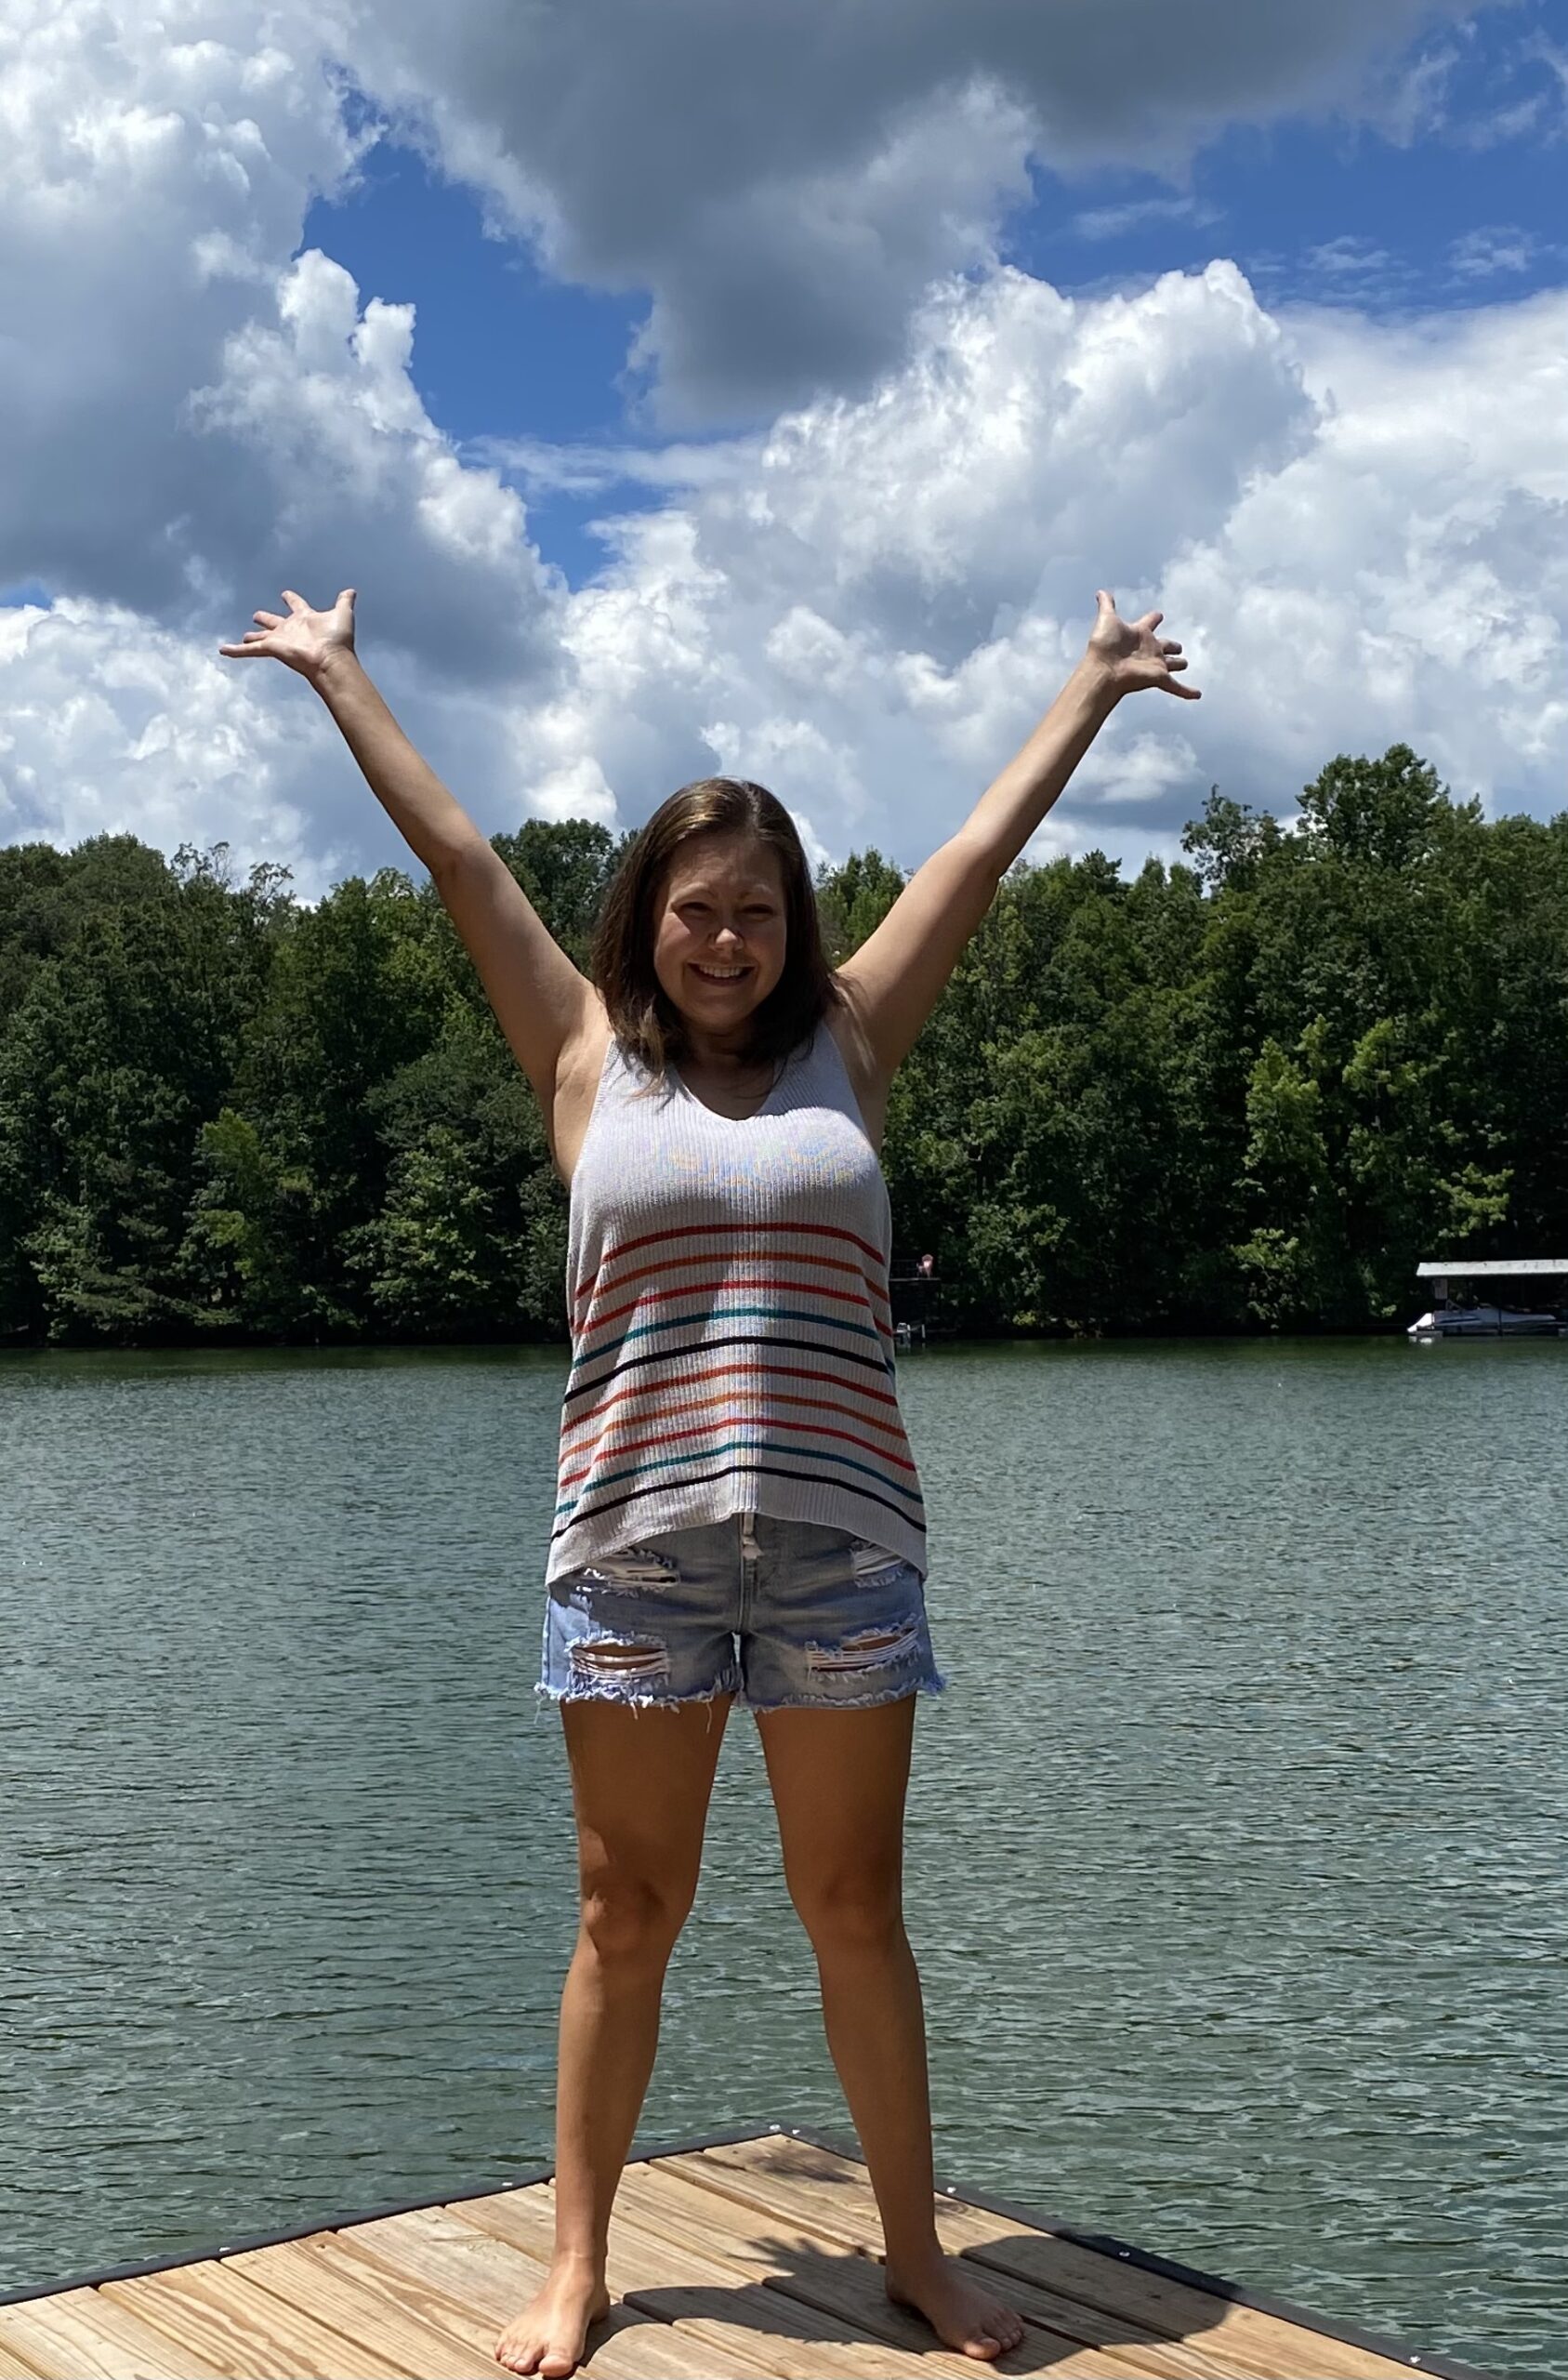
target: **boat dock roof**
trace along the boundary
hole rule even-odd
[[[1420,1263],[1416,1268],[1417,1278],[1452,1278],[1518,1277],[1535,1276],[1568,1276],[1568,1260],[1531,1259],[1479,1260],[1456,1258]]]
[[[551,2246],[554,2200],[547,2172],[433,2203],[389,2208],[0,2298],[0,2380],[497,2380],[493,2343],[543,2281]],[[985,2365],[939,2348],[922,2321],[888,2300],[877,2264],[882,2238],[864,2165],[812,2134],[774,2129],[656,2150],[625,2168],[612,2229],[608,2283],[618,2303],[593,2334],[583,2371],[612,2380],[971,2380]],[[1387,2380],[1416,2372],[1452,2380],[1482,2380],[1467,2367],[1352,2330],[1055,2218],[945,2187],[938,2195],[938,2224],[949,2250],[968,2258],[1025,2319],[1025,2341],[993,2368],[1080,2380]]]

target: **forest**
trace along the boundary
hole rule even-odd
[[[933,1254],[932,1326],[970,1335],[1361,1330],[1397,1328],[1417,1312],[1419,1259],[1568,1253],[1568,813],[1545,822],[1456,800],[1408,746],[1374,758],[1337,757],[1280,816],[1214,790],[1173,866],[1152,859],[1128,881],[1102,853],[1014,866],[894,1086],[884,1151],[899,1263]],[[389,866],[305,906],[274,864],[235,881],[225,844],[164,854],[128,834],[0,847],[0,1344],[15,1348],[563,1341],[566,1197],[550,1166],[536,1105],[432,884]],[[529,822],[492,842],[577,963],[623,843],[599,824]],[[876,927],[904,878],[871,850],[817,878],[829,955],[841,959]]]

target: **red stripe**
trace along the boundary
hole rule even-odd
[[[717,1290],[777,1289],[800,1292],[870,1311],[881,1329],[889,1327],[867,1295],[838,1291],[815,1282],[792,1280],[781,1276],[748,1276],[727,1275],[717,1280],[693,1283],[665,1290],[642,1292],[621,1306],[590,1316],[578,1324],[579,1344],[612,1323],[650,1304],[708,1294]]]
[[[880,1268],[886,1263],[882,1251],[849,1231],[833,1226],[803,1223],[724,1223],[672,1227],[652,1232],[614,1247],[601,1260],[600,1270],[643,1247],[664,1243],[679,1238],[739,1232],[750,1234],[782,1230],[798,1232],[842,1240],[858,1248]],[[595,1286],[591,1280],[573,1292],[577,1302]]]
[[[645,1279],[670,1269],[727,1261],[712,1250],[671,1256],[618,1276],[612,1288],[617,1294],[632,1282]],[[794,1250],[778,1256],[761,1252],[742,1262],[784,1261],[848,1274],[858,1282],[864,1283],[869,1292],[876,1293],[876,1283],[867,1281],[862,1266],[842,1260]],[[584,1294],[592,1294],[602,1279],[606,1264],[586,1292],[579,1292],[576,1302],[580,1304]]]
[[[674,1433],[660,1431],[655,1435],[637,1441],[616,1441],[608,1447],[596,1444],[591,1460],[575,1473],[560,1472],[558,1485],[562,1488],[574,1486],[590,1475],[601,1452],[618,1459],[630,1452],[641,1451],[649,1448],[679,1444],[683,1439],[711,1435],[716,1425],[710,1422],[691,1430]],[[821,1425],[800,1424],[770,1415],[769,1425],[797,1431],[803,1435],[837,1438],[876,1454],[882,1462],[894,1462],[915,1475],[916,1464],[892,1455],[884,1448],[850,1434]]]
[[[683,1391],[709,1381],[747,1373],[761,1373],[764,1380],[771,1382],[771,1368],[756,1363],[740,1362],[686,1377],[677,1384],[665,1381],[651,1386],[626,1388],[564,1426],[560,1437],[564,1448],[567,1440],[620,1405],[640,1398],[652,1398],[656,1409],[666,1409],[672,1413],[699,1409],[721,1399],[698,1400],[695,1404],[681,1404]],[[868,1426],[897,1433],[902,1442],[904,1437],[902,1418],[886,1423],[831,1399],[816,1399],[771,1391],[775,1402],[834,1410]],[[804,1380],[841,1388],[847,1385],[833,1376],[786,1371],[781,1377]],[[868,1390],[863,1393],[889,1406],[897,1415],[897,1398]]]

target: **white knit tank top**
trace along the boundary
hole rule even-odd
[[[892,1232],[887,1186],[837,1042],[825,1022],[790,1056],[757,1113],[743,1121],[716,1115],[668,1071],[665,1087],[635,1097],[652,1078],[612,1037],[571,1189],[566,1282],[573,1355],[562,1410],[557,1504],[547,1576],[551,1580],[665,1532],[754,1513],[838,1527],[927,1569],[924,1504],[896,1395],[888,1276]]]

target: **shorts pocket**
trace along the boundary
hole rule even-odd
[[[906,1559],[870,1540],[852,1537],[849,1540],[852,1582],[857,1586],[881,1586],[891,1582],[901,1571],[913,1568]]]
[[[679,1574],[675,1559],[653,1545],[626,1548],[572,1574],[586,1587],[609,1587],[626,1593],[664,1589],[678,1582]]]

